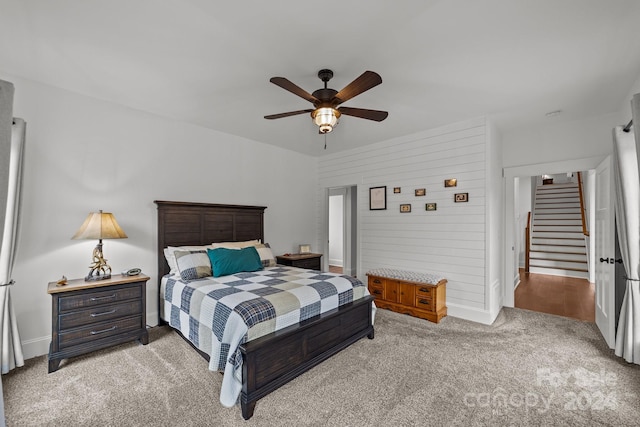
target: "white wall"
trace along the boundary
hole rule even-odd
[[[375,144],[362,148],[322,157],[319,163],[319,199],[325,201],[328,188],[358,184],[358,270],[360,278],[372,268],[386,267],[441,274],[447,278],[447,304],[451,315],[490,323],[488,283],[493,279],[498,285],[501,272],[501,228],[499,211],[496,221],[487,226],[487,196],[493,209],[501,210],[501,150],[487,151],[489,140],[500,140],[487,134],[487,126],[484,119],[477,119]],[[369,187],[387,185],[387,210],[369,211]],[[469,193],[469,203],[454,203],[454,193]],[[412,213],[399,213],[400,203],[412,203]],[[458,178],[458,187],[444,188],[446,178]],[[426,202],[437,202],[437,211],[425,211]],[[426,197],[416,197],[413,190],[426,187]],[[490,251],[499,255],[494,261],[485,257]],[[393,187],[401,187],[401,194],[393,194]],[[319,211],[326,212],[326,202],[320,204]],[[320,224],[320,239],[327,225]],[[488,236],[497,227],[495,239]],[[495,264],[499,266],[494,273],[491,269]],[[495,167],[488,172],[488,165]]]
[[[14,116],[27,120],[27,134],[19,247],[13,277],[17,283],[11,290],[26,358],[47,353],[51,330],[51,298],[46,292],[47,283],[61,277],[76,278],[86,275],[95,241],[72,241],[71,237],[91,211],[103,210],[113,212],[129,239],[104,241],[104,253],[114,272],[138,266],[151,277],[147,292],[147,323],[157,323],[156,284],[156,207],[153,200],[168,200],[257,205],[265,206],[265,240],[271,244],[274,253],[295,252],[299,243],[308,243],[317,248],[315,193],[317,162],[314,158],[253,141],[137,111],[0,73],[1,78],[15,83]]]
[[[563,160],[571,160],[579,158],[604,157],[612,153],[612,128],[623,123],[620,112],[611,114],[563,123],[550,124],[546,126],[529,128],[522,128],[503,132],[503,159],[504,167],[511,167],[538,164],[551,163]]]

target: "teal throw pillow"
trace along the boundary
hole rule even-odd
[[[254,246],[240,249],[217,248],[213,249],[207,249],[207,253],[210,260],[213,272],[213,277],[218,277],[243,272],[250,272],[264,269],[263,268],[261,260],[256,248]]]

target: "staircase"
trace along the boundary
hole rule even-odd
[[[577,183],[541,185],[537,187],[533,212],[529,266],[529,272],[534,273],[583,278],[588,278],[588,270],[585,237],[583,233],[579,188]]]

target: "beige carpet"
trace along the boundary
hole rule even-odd
[[[218,401],[221,374],[207,371],[207,364],[190,346],[166,327],[150,329],[150,345],[127,344],[63,362],[59,371],[47,375],[46,356],[28,360],[26,366],[3,376],[7,426],[398,426],[473,425],[639,425],[640,419],[640,366],[627,364],[607,348],[594,325],[565,318],[517,309],[504,309],[492,327],[448,317],[438,324],[378,309],[375,340],[362,340],[258,402],[252,420],[243,421],[239,407],[223,408]]]

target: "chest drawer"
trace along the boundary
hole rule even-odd
[[[432,299],[433,297],[432,298],[434,291],[434,287],[427,286],[423,285],[417,285],[416,288],[416,297],[424,298],[428,299]]]
[[[67,296],[61,296],[59,299],[59,311],[63,312],[91,307],[123,301],[133,299],[141,299],[141,286],[135,285],[121,287],[112,287],[108,289],[100,290],[79,294]]]
[[[86,309],[66,313],[59,316],[59,326],[61,331],[89,324],[125,317],[132,315],[139,314],[142,310],[142,300],[135,300],[118,304],[102,305]]]
[[[426,309],[424,310],[434,311],[434,302],[432,299],[428,299],[423,297],[417,296],[415,301],[415,305],[417,308]]]

